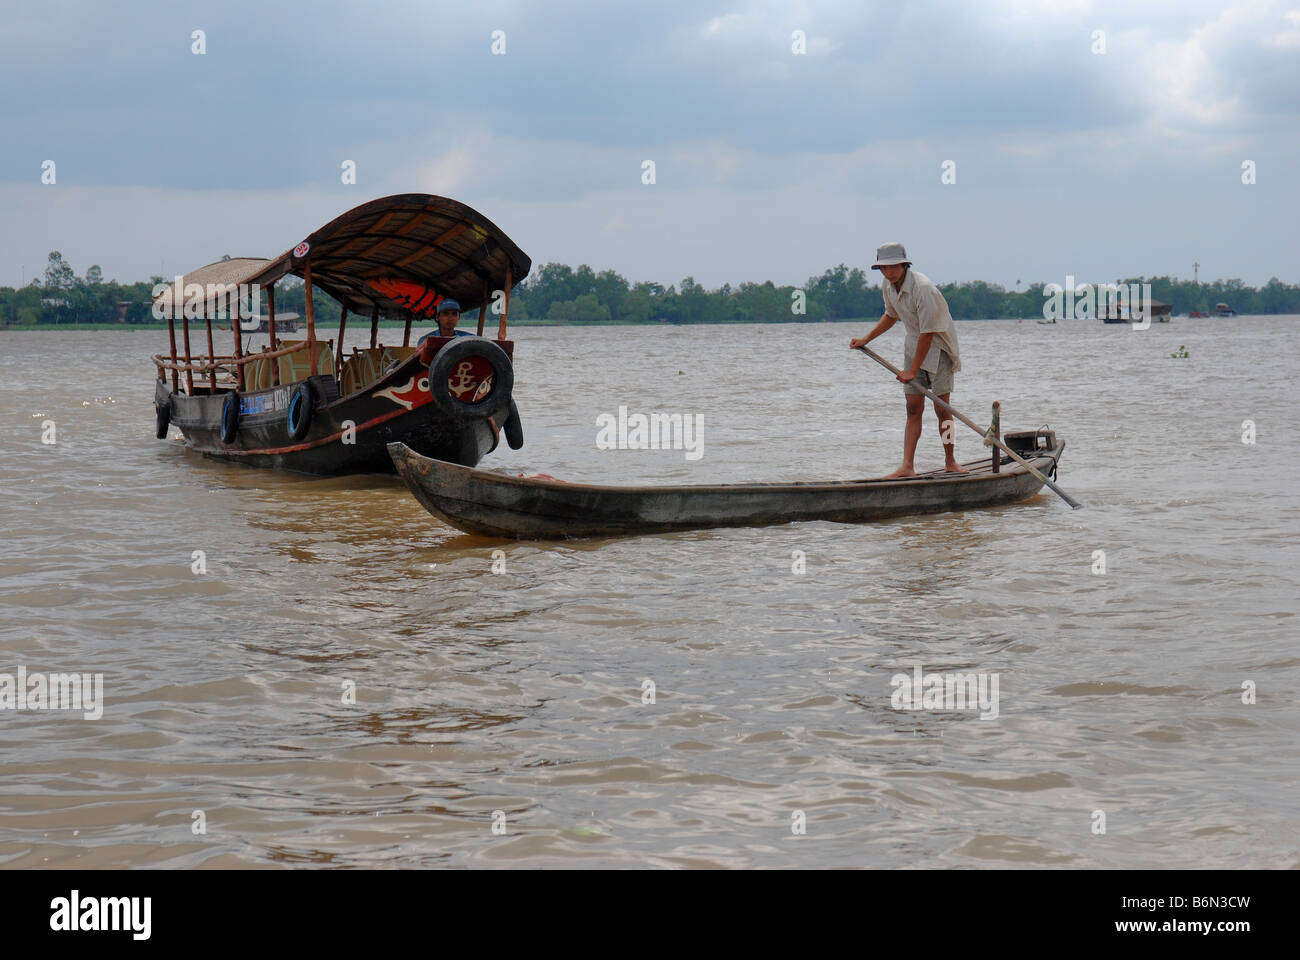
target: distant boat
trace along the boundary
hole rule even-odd
[[[1222,317],[1237,316],[1237,312],[1225,303],[1217,303],[1215,306],[1216,316]]]
[[[277,333],[286,332],[295,332],[300,329],[300,315],[292,312],[276,312],[275,317]],[[241,333],[270,333],[269,317],[257,317],[241,318],[240,323]]]

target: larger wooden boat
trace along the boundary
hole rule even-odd
[[[791,482],[674,486],[604,486],[502,475],[424,457],[399,442],[388,447],[400,475],[423,506],[443,522],[468,533],[497,538],[535,539],[628,535],[725,526],[760,526],[802,521],[864,522],[906,515],[971,509],[1015,502],[1033,496],[1044,484],[1010,457],[968,462],[969,475],[937,471],[902,480],[875,479],[823,482]],[[1047,429],[1007,434],[1002,441],[1040,472],[1054,474],[1065,444]]]
[[[371,201],[338,217],[277,258],[224,260],[193,271],[155,297],[155,314],[168,320],[171,354],[155,356],[157,436],[165,438],[171,424],[180,429],[189,447],[211,456],[252,465],[323,474],[394,471],[386,446],[397,440],[429,456],[471,467],[496,446],[502,430],[515,448],[522,444],[522,429],[513,399],[512,342],[506,338],[510,291],[530,271],[531,260],[492,222],[457,200],[422,194],[405,194]],[[305,281],[305,339],[281,340],[275,304],[275,282],[291,274]],[[412,323],[438,328],[433,318],[444,297],[479,309],[477,336],[429,336],[411,345]],[[244,349],[240,314],[253,315],[242,299],[251,294],[266,295],[268,345],[255,353]],[[312,288],[324,291],[342,306],[336,341],[318,338]],[[369,346],[345,353],[343,343],[350,314],[369,318]],[[228,318],[234,330],[233,354],[217,355],[213,343],[213,322]],[[401,344],[385,345],[378,340],[380,318],[404,319]],[[206,353],[192,350],[190,322],[202,320],[206,329]],[[484,321],[493,303],[503,304],[494,338],[484,337]],[[176,326],[181,326],[183,354],[178,349]]]

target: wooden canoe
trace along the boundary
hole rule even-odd
[[[864,522],[914,514],[964,510],[1016,502],[1036,494],[1044,484],[1009,457],[1003,457],[996,474],[989,458],[965,463],[970,475],[933,472],[902,480],[873,479],[823,482],[779,482],[669,486],[605,486],[503,475],[424,457],[398,441],[387,446],[398,471],[420,503],[435,516],[463,532],[494,538],[539,539],[629,535],[726,526],[763,526],[798,521]],[[1052,430],[1008,434],[1003,441],[1042,473],[1054,474],[1065,445]]]

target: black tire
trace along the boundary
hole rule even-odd
[[[156,406],[156,435],[157,439],[166,439],[168,435],[170,420],[170,411],[169,406]]]
[[[307,434],[310,427],[314,408],[314,394],[308,383],[302,383],[296,387],[289,402],[287,414],[288,431],[289,439],[295,442],[302,440]]]
[[[442,348],[434,357],[429,367],[429,388],[433,403],[448,416],[476,419],[487,418],[507,409],[513,385],[513,369],[509,358],[498,345],[484,338],[466,337],[456,339]],[[472,357],[482,358],[491,366],[493,387],[487,396],[474,403],[464,402],[453,396],[448,388],[449,379],[458,364]]]
[[[515,450],[520,449],[524,443],[524,436],[521,421],[517,407],[512,397],[509,407],[509,415],[504,424],[503,428],[509,447]]]
[[[228,392],[223,403],[221,419],[221,432],[220,436],[223,443],[230,444],[234,442],[238,432],[240,412],[240,398],[237,391]]]

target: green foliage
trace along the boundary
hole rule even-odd
[[[556,301],[551,304],[547,314],[548,320],[554,323],[579,322],[608,322],[610,318],[610,309],[599,301],[595,294],[587,292],[569,301]]]
[[[72,268],[64,259],[62,254],[56,250],[49,253],[44,278],[44,285],[47,291],[52,294],[71,290],[76,282],[75,273]]]
[[[774,323],[879,318],[884,308],[878,276],[865,269],[841,264],[809,279],[801,288],[764,281],[724,284],[712,292],[688,276],[675,286],[646,281],[632,283],[613,270],[594,271],[589,265],[570,266],[551,262],[543,265],[513,291],[510,304],[511,323]],[[50,252],[44,276],[21,289],[0,288],[0,327],[13,325],[111,323],[136,324],[152,322],[151,301],[153,285],[165,281],[159,277],[131,284],[104,280],[99,266],[91,265],[80,279],[60,252]],[[1285,284],[1275,277],[1258,290],[1244,285],[1240,278],[1198,283],[1164,276],[1126,279],[1119,283],[1151,283],[1154,298],[1174,304],[1175,313],[1212,312],[1216,303],[1225,302],[1240,314],[1300,313],[1300,285]],[[1042,283],[1030,283],[1024,290],[1010,291],[996,284],[978,281],[940,285],[954,319],[974,319],[1042,316],[1045,301]],[[289,275],[276,284],[276,311],[306,314],[304,282]],[[317,324],[336,325],[342,308],[317,288],[313,296]],[[806,300],[804,314],[793,313],[794,295],[801,290]],[[465,324],[476,323],[477,309],[465,313]],[[485,328],[491,330],[498,318],[492,313]]]
[[[152,314],[152,296],[155,285],[168,282],[170,278],[150,277],[149,281],[124,284],[115,280],[105,281],[99,265],[89,267],[84,278],[79,278],[59,251],[49,253],[44,277],[20,289],[0,286],[0,327],[15,326],[90,324],[151,324],[157,322]],[[276,284],[276,313],[289,312],[305,313],[305,285],[300,278],[286,277]],[[317,322],[323,325],[336,324],[342,309],[337,302],[317,288],[314,292],[314,305]],[[266,313],[266,303],[263,297],[262,312]]]
[[[591,293],[609,311],[611,323],[729,323],[812,322],[879,317],[884,311],[880,286],[867,271],[842,264],[808,280],[802,288],[749,282],[708,291],[689,276],[676,287],[647,282],[631,284],[613,270],[594,274],[586,264],[574,269],[562,264],[547,263],[514,291],[511,301],[511,319],[545,318],[547,322],[597,322],[570,312],[577,298]],[[1227,302],[1242,314],[1300,313],[1300,285],[1287,285],[1274,278],[1257,291],[1234,279],[1199,285],[1165,277],[1126,279],[1122,283],[1152,283],[1152,297],[1174,304],[1175,312],[1184,314],[1191,310],[1210,311],[1216,302]],[[1021,291],[1010,291],[995,283],[976,282],[940,284],[952,316],[959,320],[1043,316],[1044,283],[1034,282]],[[806,293],[806,310],[802,316],[792,313],[792,296],[798,288]]]

